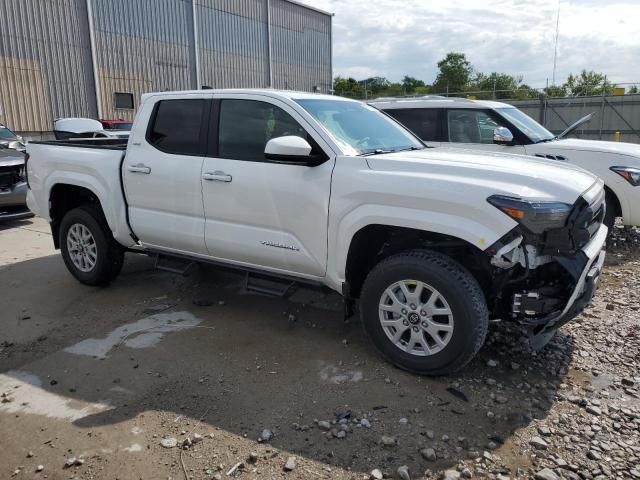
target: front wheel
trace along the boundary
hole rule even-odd
[[[488,327],[488,310],[484,296],[476,279],[465,269],[451,258],[436,252],[417,250],[391,256],[379,263],[367,276],[362,290],[360,310],[364,328],[378,349],[387,359],[400,368],[416,373],[428,375],[449,374],[465,366],[476,354],[484,343]]]
[[[123,266],[124,254],[124,249],[114,240],[101,210],[93,205],[86,205],[69,211],[64,217],[61,223],[59,233],[59,242],[63,259],[70,273],[83,284],[94,286],[107,284],[119,274]]]

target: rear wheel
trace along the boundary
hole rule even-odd
[[[452,373],[466,365],[476,354],[484,342],[488,327],[488,312],[484,296],[478,283],[470,273],[451,258],[435,252],[417,250],[391,256],[380,263],[369,273],[363,287],[361,299],[361,315],[365,330],[381,353],[390,361],[400,368],[420,374],[437,375]]]
[[[68,269],[77,280],[84,284],[93,286],[106,284],[113,280],[121,271],[124,259],[124,249],[115,241],[100,209],[93,205],[86,205],[69,211],[62,220],[59,232],[59,242],[64,262]]]

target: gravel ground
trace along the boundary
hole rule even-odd
[[[430,478],[640,479],[640,231],[616,229],[595,303],[576,321],[564,326],[543,352],[531,352],[521,331],[508,323],[493,323],[487,343],[471,366],[455,376],[430,379],[404,373],[383,362],[362,335],[357,321],[343,322],[337,297],[298,290],[289,301],[244,292],[241,277],[203,269],[186,278],[155,271],[149,258],[130,257],[118,282],[105,289],[84,288],[71,279],[51,245],[46,226],[38,219],[0,228],[0,292],[4,293],[0,321],[0,478],[155,479],[270,478],[305,479]]]

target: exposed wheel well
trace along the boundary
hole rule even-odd
[[[607,195],[607,198],[611,198],[613,201],[613,205],[611,205],[607,204],[607,209],[609,208],[613,208],[615,213],[615,216],[618,217],[622,216],[622,211],[620,202],[616,194],[609,187],[605,185],[605,191]]]
[[[440,252],[449,256],[457,261],[471,272],[481,285],[490,285],[490,273],[488,261],[477,247],[459,238],[437,233],[408,228],[383,225],[369,225],[358,231],[354,236],[349,248],[346,267],[346,281],[348,288],[346,296],[352,298],[359,298],[363,283],[366,277],[373,267],[383,259],[399,252],[422,248]]]
[[[102,211],[99,199],[92,191],[86,188],[67,184],[56,184],[51,190],[49,202],[52,234],[55,248],[59,249],[59,230],[61,222],[67,212],[82,205],[89,204],[95,204]]]

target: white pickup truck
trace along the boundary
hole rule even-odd
[[[490,317],[519,322],[529,328],[534,346],[542,346],[562,324],[574,318],[591,300],[603,262],[607,229],[602,223],[605,213],[603,181],[576,167],[561,166],[548,161],[492,153],[478,154],[429,148],[393,119],[360,102],[324,95],[266,90],[209,90],[144,95],[127,146],[108,139],[30,143],[28,149],[28,204],[32,211],[50,221],[55,246],[60,248],[66,266],[79,281],[89,285],[107,284],[119,274],[125,251],[143,252],[163,260],[208,262],[329,287],[343,295],[349,313],[358,301],[364,328],[378,348],[393,364],[420,374],[444,374],[461,368],[477,353],[484,341]]]

